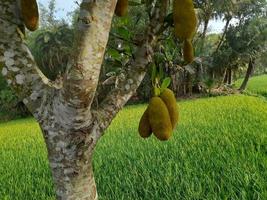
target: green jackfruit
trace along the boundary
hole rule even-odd
[[[194,10],[194,6],[192,0],[174,0],[173,5],[173,13],[175,30],[175,34],[180,40],[191,39],[192,39],[196,31],[197,20],[196,15]]]
[[[183,54],[184,60],[188,63],[192,63],[194,59],[194,51],[191,41],[187,39],[187,40],[184,41]]]
[[[115,14],[120,17],[125,16],[127,14],[128,10],[128,0],[118,0],[117,3],[115,11]]]
[[[160,140],[168,140],[172,134],[172,126],[168,110],[165,104],[161,98],[159,97],[152,97],[149,104],[148,108],[149,118],[150,125],[155,136]]]
[[[138,131],[139,131],[140,136],[144,138],[148,138],[152,133],[152,131],[149,121],[148,109],[146,109],[140,120],[139,125]]]
[[[21,13],[23,21],[26,27],[31,31],[37,30],[39,22],[39,17],[38,6],[36,0],[21,0]]]
[[[166,106],[168,110],[173,129],[175,128],[179,119],[178,107],[177,104],[176,99],[174,94],[171,90],[167,88],[161,93],[160,98],[162,99]]]

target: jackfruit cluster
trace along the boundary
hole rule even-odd
[[[125,16],[127,14],[128,10],[128,0],[118,0],[116,5],[115,14],[120,17]]]
[[[21,0],[20,3],[21,3],[20,7],[21,9],[21,13],[22,19],[24,23],[28,30],[33,31],[35,31],[38,27],[39,21],[39,17],[38,6],[36,0]]]
[[[164,89],[164,91],[158,96],[152,97],[149,103],[148,107],[141,118],[139,124],[139,132],[140,136],[144,138],[148,138],[152,133],[153,132],[156,137],[160,140],[163,141],[167,140],[171,137],[173,129],[175,129],[179,117],[178,113],[178,109],[175,97],[173,93],[170,89]]]
[[[191,42],[196,31],[197,19],[194,9],[194,6],[192,0],[174,0],[173,3],[173,14],[174,20],[175,36],[179,38],[182,41],[184,41],[184,46],[183,51],[184,59],[187,63],[191,63],[193,60],[194,56],[194,52],[193,47]]]

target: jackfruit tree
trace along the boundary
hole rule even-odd
[[[114,12],[119,16],[127,15],[128,0],[83,0],[80,5],[80,12],[76,26],[72,52],[67,61],[66,73],[53,80],[48,79],[39,69],[25,42],[25,27],[32,32],[38,27],[38,20],[39,16],[36,1],[15,0],[1,0],[0,5],[0,65],[2,74],[10,86],[27,107],[39,124],[47,146],[49,162],[55,186],[57,199],[64,200],[84,199],[93,200],[98,199],[97,191],[93,174],[92,163],[93,151],[98,141],[115,116],[122,108],[137,89],[144,77],[152,60],[155,48],[164,27],[164,19],[167,15],[169,10],[169,0],[146,0],[133,4],[136,6],[144,4],[147,8],[148,20],[145,33],[134,39],[136,46],[134,50],[134,54],[128,62],[122,78],[118,80],[117,85],[107,93],[101,94],[105,97],[95,107],[93,103],[98,93],[99,76],[112,22]],[[169,138],[178,118],[172,106],[173,100],[166,102],[169,97],[173,98],[172,94],[162,92],[162,96],[152,98],[147,113],[153,115],[162,115],[165,119],[142,117],[145,125],[148,120],[151,126],[142,127],[145,131],[143,137],[147,137],[153,132],[160,139],[164,140]],[[161,110],[155,110],[154,105],[161,106]],[[187,57],[192,57],[190,52]],[[192,35],[188,38],[192,40]]]
[[[0,3],[0,62],[4,65],[2,72],[8,82],[27,106],[39,123],[47,145],[49,160],[56,188],[57,199],[97,199],[97,195],[91,162],[93,150],[97,142],[116,114],[128,100],[141,82],[145,74],[147,65],[153,52],[153,46],[157,39],[158,25],[159,18],[165,15],[160,8],[159,0],[153,11],[153,16],[148,25],[146,34],[141,38],[136,51],[135,59],[130,61],[125,77],[106,97],[97,108],[91,106],[95,95],[103,57],[116,4],[116,0],[84,1],[80,4],[81,9],[78,23],[77,23],[73,54],[70,58],[68,64],[69,68],[67,74],[54,82],[50,81],[42,75],[22,38],[20,28],[25,23],[20,11],[21,7],[14,0],[5,0]]]

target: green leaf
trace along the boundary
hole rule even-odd
[[[155,63],[158,64],[163,63],[165,61],[165,57],[164,54],[158,52],[154,54]]]
[[[167,88],[168,88],[171,82],[171,78],[170,77],[166,77],[163,81],[161,85],[161,91],[162,91]]]
[[[130,46],[130,45],[127,44],[129,43],[125,44],[124,43],[124,48],[123,48],[125,52],[124,53],[130,56],[132,55],[132,50]]]
[[[117,50],[113,49],[108,49],[107,52],[114,60],[121,61],[121,59],[122,59],[120,54]]]
[[[164,76],[163,67],[161,65],[159,68],[159,74],[158,75],[160,81]]]
[[[116,33],[124,39],[127,40],[129,40],[131,36],[131,34],[127,28],[123,27],[118,27],[116,32],[118,32]]]

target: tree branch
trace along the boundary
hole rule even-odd
[[[127,68],[124,73],[125,77],[118,85],[118,87],[109,92],[106,98],[100,103],[99,108],[94,110],[95,117],[99,124],[101,131],[99,131],[99,134],[103,134],[103,130],[106,129],[111,122],[114,117],[121,109],[126,103],[134,93],[141,83],[145,75],[147,70],[147,66],[151,63],[153,54],[153,50],[156,43],[158,35],[157,34],[163,25],[164,18],[166,15],[167,9],[162,9],[162,5],[167,3],[168,0],[161,0],[156,2],[157,3],[153,13],[145,35],[144,36],[144,42],[140,44],[136,51],[134,58],[130,62]]]
[[[225,38],[226,34],[228,30],[229,25],[232,18],[233,17],[227,17],[226,20],[226,22],[223,33],[216,48],[216,49],[213,54],[217,52],[218,52],[218,51],[222,45]]]
[[[109,35],[109,32],[116,3],[116,0],[100,0],[96,1],[92,0],[83,0],[80,6],[80,12],[76,29],[73,57],[70,60],[69,64],[70,68],[64,80],[63,90],[61,92],[63,98],[67,103],[66,107],[70,109],[83,109],[85,114],[90,115],[90,108],[94,97],[98,82],[101,67]]]
[[[40,71],[37,66],[28,48],[21,37],[21,33],[18,28],[24,25],[21,22],[19,9],[16,1],[12,0],[6,0],[0,4],[0,66],[3,66],[2,70],[2,74],[6,79],[8,83],[15,91],[19,98],[22,99],[25,104],[31,112],[35,115],[35,112],[37,112],[45,95],[44,93],[48,92],[49,86],[54,86],[52,82],[45,77]]]

